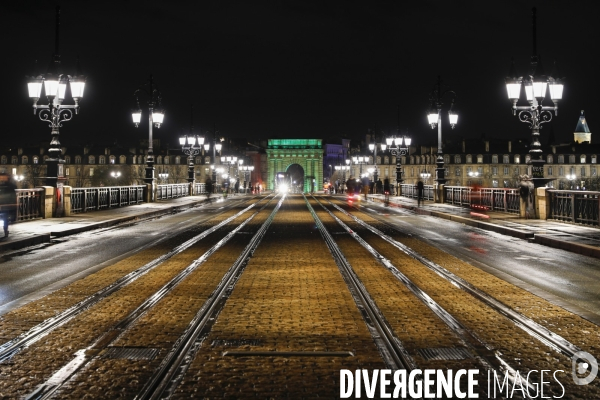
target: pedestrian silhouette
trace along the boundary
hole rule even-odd
[[[418,181],[417,186],[417,192],[418,202],[418,206],[420,206],[423,201],[424,204],[424,198],[423,200],[424,194],[424,185],[422,181]]]
[[[5,173],[0,173],[0,217],[3,221],[4,231],[4,237],[8,237],[9,233],[9,229],[8,229],[10,222],[15,221],[17,212],[17,197],[15,191],[16,187],[15,183],[11,180],[9,175]]]

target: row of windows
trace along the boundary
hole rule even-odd
[[[436,159],[436,155],[425,155],[421,156],[409,156],[410,164],[434,164]],[[556,159],[559,164],[564,164],[566,159],[565,155],[560,155],[548,154],[545,161],[549,164],[553,164]],[[464,156],[466,165],[474,163],[483,164],[483,155],[480,154],[475,156],[471,155]],[[589,161],[593,164],[597,164],[597,155],[588,156],[583,154],[579,156],[579,163],[584,164]],[[528,163],[530,160],[530,155],[526,154],[523,159],[521,155],[513,155],[513,164]],[[386,164],[395,163],[395,157],[383,157],[377,156],[377,165]],[[454,164],[462,164],[463,155],[454,155],[453,160]],[[502,155],[502,163],[507,164],[511,164],[510,155]],[[568,155],[568,164],[576,164],[576,155]],[[499,155],[493,154],[491,161],[492,164],[499,164]],[[444,163],[450,163],[451,156],[446,154],[444,158]],[[373,164],[373,158],[368,156],[367,164]],[[402,157],[401,161],[404,165],[406,162],[406,157]]]
[[[175,164],[181,164],[181,156],[159,156],[155,159],[157,164],[169,164],[172,159]],[[107,157],[103,155],[98,156],[98,164],[108,164],[116,164],[117,157],[112,155]],[[133,164],[142,164],[146,162],[146,156],[140,156],[142,155],[132,158]],[[87,157],[87,164],[96,164],[96,156],[91,155]],[[8,156],[0,156],[0,164],[4,165],[8,164]],[[25,165],[29,164],[29,156],[21,156],[21,164]],[[11,164],[19,164],[19,156],[11,156]],[[32,156],[32,164],[40,164],[40,156]],[[82,156],[74,156],[74,164],[82,164]],[[127,164],[127,158],[123,155],[119,157],[119,164]],[[71,164],[72,158],[68,154],[65,158],[65,164]],[[203,160],[201,156],[195,158],[195,164],[201,164]],[[206,156],[203,163],[210,164],[211,158]],[[48,155],[44,155],[42,159],[44,162],[48,159]]]
[[[550,166],[546,166],[546,176],[551,177],[555,176],[564,177],[568,174],[583,177],[588,177],[588,168],[581,166],[578,172],[576,167],[566,168],[562,166],[556,167]],[[510,167],[506,166],[501,169],[504,176],[516,176],[529,173],[528,167],[516,167],[511,171]],[[471,167],[466,167],[466,175],[470,177],[470,173],[476,172],[478,176],[483,176],[483,167],[479,167],[475,170]],[[597,169],[594,165],[589,168],[589,177],[597,177]],[[490,170],[492,176],[499,176],[500,167],[491,167]],[[459,166],[454,169],[454,174],[457,178],[462,176],[462,170]],[[450,169],[446,167],[446,176],[450,176]],[[411,176],[414,176],[414,169],[411,169]]]
[[[580,177],[594,177],[598,176],[597,166],[583,166],[579,168],[572,166],[568,168],[561,166],[556,167],[552,166],[545,166],[545,176],[552,177],[564,177],[568,174]],[[516,166],[512,168],[508,166],[501,167],[493,166],[490,168],[491,176],[499,176],[501,171],[504,176],[517,176],[530,173],[527,166],[521,167]],[[445,167],[445,176],[449,177],[452,171],[455,177],[463,177],[463,167]],[[469,166],[465,168],[465,176],[471,176],[472,173],[476,173],[476,176],[483,177],[484,173],[483,167],[474,168]],[[409,167],[404,169],[403,174],[407,174],[411,177],[419,177],[422,171],[420,168]],[[380,168],[380,176],[388,177],[395,174],[395,168]],[[359,169],[356,167],[355,171],[349,172],[360,176]],[[433,175],[434,171],[428,171]]]

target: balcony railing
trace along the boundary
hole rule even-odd
[[[17,212],[16,221],[22,221],[34,219],[42,217],[42,202],[44,193],[44,189],[40,188],[34,189],[17,189],[15,190],[17,197]]]
[[[114,187],[102,187],[80,188],[73,188],[71,191],[71,213],[80,213],[90,211],[124,206],[142,203],[144,199],[143,193],[145,186],[116,186]]]
[[[561,221],[587,225],[600,226],[600,192],[586,191],[554,190],[547,190],[550,202],[550,213],[548,219],[552,219]]]

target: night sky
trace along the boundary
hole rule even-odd
[[[166,121],[154,136],[175,146],[179,134],[190,130],[190,105],[194,103],[193,122],[196,134],[216,127],[221,136],[255,138],[358,138],[370,129],[395,134],[400,106],[400,130],[409,132],[416,144],[434,144],[438,133],[427,125],[429,95],[439,75],[457,94],[458,127],[452,131],[447,124],[447,101],[443,113],[445,138],[529,138],[528,126],[512,116],[504,83],[513,55],[521,75],[527,71],[532,51],[531,7],[537,6],[538,50],[548,74],[555,59],[563,76],[568,77],[558,117],[541,131],[544,142],[552,129],[557,141],[570,142],[581,110],[585,110],[591,130],[600,129],[598,69],[598,2],[552,1],[425,1],[407,2],[339,1],[233,1],[198,2],[174,1],[61,1],[60,52],[64,73],[74,73],[77,53],[88,79],[80,114],[61,128],[61,144],[128,142],[147,138],[147,123],[135,129],[130,119],[134,91],[152,75],[162,92]],[[44,73],[54,51],[55,2],[18,1],[0,5],[0,27],[3,47],[2,78],[3,142],[10,144],[36,144],[50,139],[50,128],[33,114],[24,76],[32,74],[36,58]]]

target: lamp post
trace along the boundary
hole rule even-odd
[[[252,166],[241,166],[241,170],[242,170],[244,174],[245,186],[244,184],[245,193],[247,193],[247,187],[249,186],[249,182],[251,182],[251,174],[254,169],[254,168],[253,164]],[[249,174],[250,176],[247,175]]]
[[[373,189],[372,190],[372,194],[375,194],[376,187],[375,182],[376,182],[375,177],[377,174],[376,168],[375,167],[371,167],[367,169],[369,175],[373,175],[373,180],[371,184]]]
[[[387,145],[392,155],[396,157],[396,195],[400,196],[401,194],[402,170],[401,165],[401,156],[405,156],[408,155],[409,149],[412,139],[408,137],[404,136],[396,138],[397,137],[394,136],[386,138]]]
[[[13,175],[14,180],[15,180],[17,184],[18,186],[20,182],[24,180],[24,175]]]
[[[570,184],[570,190],[573,190],[573,183],[576,178],[576,175],[574,174],[568,174],[564,177],[569,180]]]
[[[425,170],[424,170],[420,173],[420,177],[424,180],[425,180],[425,184],[428,184],[428,180],[431,176],[431,173],[430,173]]]
[[[110,175],[114,178],[116,179],[120,177],[121,175],[121,173],[117,171],[112,171]]]
[[[472,178],[478,178],[479,176],[479,172],[475,171],[469,171],[468,174],[469,177]]]
[[[194,164],[194,157],[201,153],[204,154],[202,150],[209,151],[210,145],[204,143],[204,138],[193,134],[193,104],[191,105],[190,120],[190,131],[188,135],[180,136],[179,141],[182,148],[182,152],[188,156],[188,176],[187,180],[190,185],[190,193],[193,193],[195,177]]]
[[[215,126],[212,131],[213,137],[213,148],[212,146],[213,152],[212,158],[213,162],[212,173],[212,178],[214,185],[213,185],[216,191],[217,177],[217,166],[216,168],[217,162],[217,153],[221,156],[222,145],[221,141],[223,141],[223,139],[219,139],[219,141],[217,141],[217,135],[216,126]],[[206,132],[209,133],[210,131]]]
[[[234,156],[221,156],[221,164],[225,164],[228,166],[227,175],[229,179],[231,176],[230,171],[231,173],[231,166],[238,163],[237,162],[238,158]],[[231,185],[228,185],[228,193],[229,191],[229,186]]]
[[[355,164],[359,164],[359,175],[362,179],[362,165],[368,163],[368,157],[360,156],[353,156],[352,158],[352,162]]]
[[[336,165],[335,168],[336,171],[342,171],[342,184],[345,184],[345,177],[346,169],[347,171],[350,167],[347,165]],[[346,160],[347,163],[351,162],[349,161],[351,160]]]
[[[373,172],[374,182],[376,183],[378,179],[377,160],[377,150],[378,146],[380,147],[382,151],[385,151],[387,147],[387,143],[370,143],[369,146],[370,151],[374,153],[373,154],[374,174]]]
[[[562,98],[564,86],[563,82],[564,78],[560,78],[555,62],[553,73],[549,76],[545,75],[540,56],[537,55],[536,30],[536,8],[532,8],[533,50],[528,75],[524,77],[517,75],[513,60],[509,71],[509,75],[505,80],[508,97],[512,104],[513,115],[517,115],[521,122],[528,123],[531,130],[530,161],[534,189],[541,186],[554,179],[544,178],[544,163],[540,140],[540,134],[541,124],[550,122],[558,112],[558,103]],[[521,94],[521,86],[524,86],[526,98],[529,103],[529,106],[516,106]],[[554,106],[543,106],[542,102],[547,96],[547,88],[549,88],[549,96]]]
[[[61,64],[59,50],[60,7],[56,6],[56,13],[55,50],[49,67],[46,74],[29,76],[27,81],[29,96],[33,101],[33,109],[34,115],[38,114],[41,121],[48,122],[51,129],[51,139],[46,162],[47,167],[45,180],[47,186],[52,186],[60,192],[57,196],[58,200],[55,216],[59,217],[63,215],[62,188],[66,179],[64,175],[64,161],[61,157],[62,153],[59,137],[59,128],[63,123],[71,120],[73,116],[73,110],[78,115],[79,107],[79,101],[83,96],[86,79],[81,72],[78,58],[76,74],[72,76],[61,73]],[[70,105],[62,104],[66,97],[67,85],[70,85],[71,96],[74,104]],[[38,104],[42,91],[43,86],[48,105]]]
[[[202,149],[208,150],[210,144],[204,144],[204,138],[196,135],[184,135],[179,138],[180,145],[182,146],[182,152],[188,156],[188,177],[187,179],[190,184],[193,184],[195,180],[194,163],[194,157],[201,153]]]
[[[162,95],[154,83],[152,74],[147,82],[142,85],[133,93],[136,101],[136,107],[132,111],[132,118],[136,129],[141,121],[142,111],[139,101],[139,94],[145,94],[147,99],[149,126],[149,137],[147,161],[145,171],[146,171],[144,179],[147,185],[150,185],[150,193],[149,200],[154,202],[154,188],[155,184],[154,167],[153,142],[153,126],[160,127],[164,119],[164,112],[161,107]]]
[[[158,175],[161,180],[163,183],[168,179],[169,175],[168,173],[159,173]]]
[[[458,115],[452,110],[456,99],[456,92],[445,88],[448,86],[442,84],[441,77],[438,75],[438,81],[430,94],[430,109],[427,116],[428,117],[428,121],[432,129],[438,128],[438,145],[436,163],[436,182],[440,185],[445,184],[445,174],[444,161],[442,149],[442,127],[441,112],[443,104],[443,99],[446,94],[452,96],[450,107],[448,112],[449,116],[449,121],[453,130],[457,123]]]

